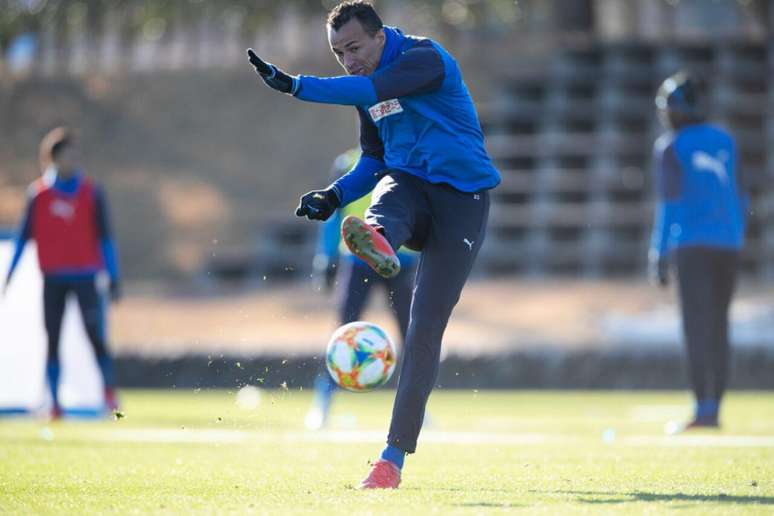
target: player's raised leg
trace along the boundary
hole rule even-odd
[[[381,233],[375,228],[356,216],[351,215],[345,218],[342,224],[342,236],[349,250],[356,256],[365,262],[384,278],[392,278],[400,273],[400,263],[394,249]]]
[[[343,325],[359,319],[367,302],[371,288],[377,275],[362,262],[351,259],[341,260],[339,275],[340,279],[339,283],[338,294],[341,298],[339,314],[339,323]],[[311,430],[318,430],[324,427],[327,421],[334,392],[337,388],[336,384],[330,375],[323,359],[318,373],[314,383],[315,391],[312,405],[305,418],[305,426]]]
[[[394,278],[400,271],[400,264],[395,250],[404,244],[412,248],[417,248],[416,241],[421,239],[426,230],[429,213],[425,201],[421,196],[422,181],[406,173],[395,171],[384,176],[375,187],[372,196],[372,202],[366,213],[365,220],[349,216],[342,222],[342,237],[350,251],[365,262],[376,272],[386,278]]]

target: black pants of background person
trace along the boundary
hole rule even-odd
[[[366,212],[366,223],[383,228],[385,236],[395,250],[402,245],[421,251],[412,300],[409,325],[403,349],[403,356],[387,443],[408,453],[414,453],[422,425],[427,401],[436,381],[439,369],[442,338],[452,311],[458,300],[469,275],[484,238],[489,209],[489,196],[487,192],[465,193],[444,184],[431,184],[407,173],[391,172],[378,183],[372,195],[372,203]]]
[[[43,287],[44,319],[48,343],[48,352],[46,368],[47,379],[55,407],[59,407],[58,387],[60,375],[60,365],[59,354],[62,324],[68,294],[73,293],[77,298],[86,332],[93,349],[103,380],[106,404],[111,408],[116,408],[115,389],[116,383],[112,360],[107,350],[103,299],[96,289],[94,277],[69,279],[45,277]]]
[[[704,247],[683,247],[676,250],[675,254],[684,337],[692,388],[697,400],[712,400],[719,403],[727,387],[730,355],[729,336],[729,309],[735,286],[739,260],[738,251],[728,249]]]
[[[88,338],[93,348],[98,361],[106,355],[103,302],[101,297],[96,288],[94,278],[82,279],[67,279],[45,278],[43,290],[44,308],[44,318],[48,344],[48,362],[58,362],[63,318],[68,294],[73,293],[77,299]]]

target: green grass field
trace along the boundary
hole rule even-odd
[[[235,393],[219,391],[126,391],[123,397],[125,417],[120,420],[44,422],[25,420],[0,420],[0,514],[53,513],[176,513],[471,514],[511,512],[530,514],[602,513],[774,514],[774,393],[731,393],[725,406],[723,431],[664,436],[664,422],[685,417],[689,400],[685,393],[597,392],[504,392],[436,391],[430,400],[430,416],[416,454],[407,458],[400,490],[389,492],[364,492],[353,489],[381,449],[391,408],[392,392],[340,396],[336,401],[329,431],[306,432],[302,419],[310,401],[308,392],[263,391],[257,408],[237,407]]]

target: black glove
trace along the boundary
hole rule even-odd
[[[309,192],[302,196],[296,211],[296,215],[300,217],[306,216],[311,220],[327,220],[341,204],[338,196],[332,187],[327,189]]]
[[[649,278],[652,283],[661,287],[666,287],[669,283],[669,263],[667,258],[659,256],[651,256],[649,259]]]
[[[268,86],[278,91],[289,94],[295,94],[298,88],[298,80],[290,76],[272,64],[265,62],[255,54],[251,47],[247,52],[249,60],[259,75]]]

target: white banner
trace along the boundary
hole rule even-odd
[[[35,244],[28,244],[13,277],[5,297],[0,297],[0,411],[17,408],[35,411],[50,405],[49,391],[46,385],[45,372],[47,340],[44,327],[42,293],[42,278],[38,266]],[[100,412],[103,405],[103,389],[102,380],[91,345],[85,331],[75,296],[71,295],[67,302],[60,341],[60,355],[61,371],[59,392],[60,402],[66,412]],[[4,281],[13,254],[13,242],[0,239],[0,281]]]

